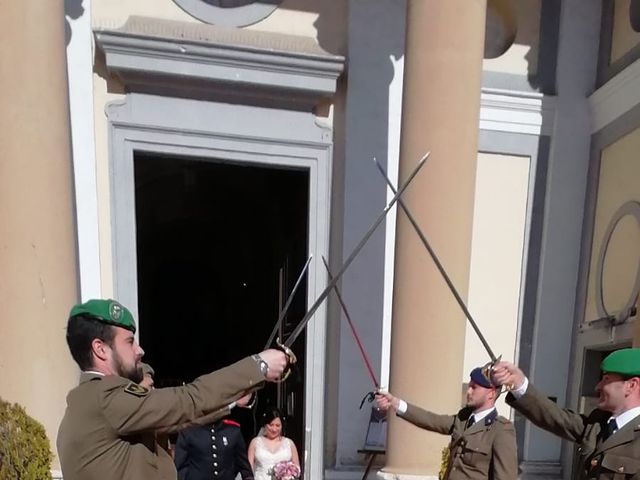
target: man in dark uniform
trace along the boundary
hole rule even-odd
[[[492,373],[494,381],[512,388],[506,400],[514,408],[538,426],[565,439],[578,443],[581,467],[573,476],[579,479],[618,480],[637,478],[640,473],[640,348],[627,348],[610,353],[601,363],[602,378],[596,386],[599,397],[598,407],[587,415],[582,415],[560,407],[534,388],[522,371],[510,362],[499,362]]]
[[[175,449],[175,460],[179,480],[209,480],[213,479],[228,480],[234,480],[239,472],[243,480],[253,480],[254,476],[248,460],[246,446],[238,423],[228,418],[209,424],[186,429],[180,432]]]
[[[114,300],[91,300],[72,308],[67,328],[67,340],[72,356],[82,370],[80,384],[67,395],[67,408],[59,429],[57,443],[59,456],[65,480],[138,480],[143,479],[176,480],[177,474],[172,458],[156,441],[155,432],[192,422],[227,406],[247,393],[263,386],[264,382],[278,380],[287,364],[286,354],[277,350],[268,350],[240,361],[230,366],[198,378],[193,382],[182,387],[150,389],[138,384],[144,377],[140,363],[144,353],[134,338],[136,327],[131,312]]]
[[[516,480],[518,473],[515,432],[512,422],[498,414],[494,404],[500,392],[490,381],[480,368],[476,368],[470,372],[470,380],[466,398],[466,406],[454,415],[440,415],[422,409],[397,398],[389,393],[381,392],[376,395],[378,407],[384,410],[393,408],[398,416],[423,429],[451,436],[447,467],[444,476],[445,480],[459,480],[463,479],[482,480]]]

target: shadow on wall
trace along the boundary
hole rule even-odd
[[[83,5],[83,0],[65,0],[64,4],[65,10],[65,42],[67,47],[70,43],[72,35],[72,31],[71,27],[70,20],[76,20],[80,18],[85,13],[85,9]]]
[[[488,3],[485,54],[485,77],[484,86],[512,90],[532,91],[554,95],[556,90],[555,83],[561,4],[560,0],[539,0],[524,2],[509,0],[490,0]]]
[[[278,9],[283,9],[304,12],[317,15],[314,25],[317,32],[317,40],[319,45],[326,51],[332,54],[347,56],[347,43],[349,11],[349,0],[335,0],[318,2],[317,0],[284,0]],[[384,0],[383,5],[389,2]],[[374,10],[376,6],[371,6]]]

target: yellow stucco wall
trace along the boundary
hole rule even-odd
[[[246,28],[256,30],[315,38],[322,48],[331,53],[342,55],[346,55],[347,34],[348,0],[333,0],[329,2],[319,2],[315,0],[284,0],[281,4],[269,17]],[[108,156],[108,124],[105,114],[105,106],[112,101],[123,98],[124,88],[117,79],[111,78],[105,68],[102,56],[98,54],[95,61],[94,74],[94,95],[96,162],[98,199],[99,231],[102,294],[106,297],[113,296],[112,241],[110,201],[110,182]],[[117,28],[123,25],[129,17],[135,15],[168,20],[202,23],[186,13],[171,0],[92,0],[92,24],[94,28]],[[329,102],[317,108],[317,114],[322,117],[324,123],[332,124],[334,104]],[[344,89],[336,95],[345,95]],[[337,104],[344,103],[336,100]]]
[[[640,129],[637,129],[602,150],[597,198],[585,314],[584,321],[589,321],[599,317],[596,308],[596,265],[605,232],[614,213],[625,203],[630,200],[640,201],[640,186],[638,182],[640,175],[640,164],[637,160],[637,153],[640,149]],[[633,287],[640,258],[640,229],[634,217],[628,216],[621,220],[611,239],[603,269],[603,295],[605,306],[611,314],[616,313],[627,302]]]
[[[521,75],[534,74],[537,70],[537,63],[539,39],[539,31],[541,4],[541,0],[528,0],[526,1],[518,1],[512,2],[516,9],[517,25],[517,32],[515,40],[513,44],[504,54],[497,58],[493,59],[485,59],[483,65],[485,71],[497,72]]]
[[[635,32],[631,27],[629,17],[629,8],[630,0],[615,0],[614,5],[614,14],[611,46],[610,59],[610,63],[614,63],[630,50],[640,43],[640,33]]]
[[[529,184],[530,157],[479,153],[477,166],[468,306],[473,317],[496,355],[502,355],[505,360],[513,361],[516,357],[516,348],[524,242]],[[467,324],[465,342],[465,353],[463,382],[468,382],[468,373],[475,367],[487,363],[490,359],[471,326]],[[509,416],[509,409],[501,399],[497,407],[503,415]]]

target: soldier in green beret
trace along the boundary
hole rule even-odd
[[[587,415],[582,415],[560,407],[535,389],[521,370],[509,362],[499,362],[493,370],[493,378],[496,383],[510,386],[511,390],[506,399],[507,403],[538,426],[565,439],[578,443],[581,467],[574,477],[580,479],[614,479],[637,478],[640,473],[640,348],[626,348],[611,353],[601,363],[602,376],[596,387],[599,398],[598,407]]]
[[[151,389],[139,384],[143,379],[141,360],[144,353],[134,338],[136,327],[132,314],[124,306],[113,300],[91,300],[71,308],[67,328],[67,341],[71,354],[81,369],[80,384],[68,394],[66,411],[58,432],[57,444],[60,461],[65,480],[130,480],[147,479],[176,480],[177,474],[172,457],[156,443],[155,432],[190,423],[227,407],[248,393],[262,387],[265,381],[278,381],[287,365],[287,356],[279,350],[268,350],[244,359],[230,366],[198,378],[193,382],[182,387]]]

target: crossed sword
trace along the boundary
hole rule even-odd
[[[380,390],[380,385],[373,371],[371,364],[337,285],[341,277],[365,245],[396,202],[399,204],[418,236],[422,244],[429,254],[448,287],[483,346],[491,361],[482,367],[482,374],[492,383],[491,372],[495,364],[502,358],[495,355],[431,245],[409,209],[400,197],[415,177],[431,154],[427,153],[420,160],[403,185],[397,190],[383,168],[375,158],[375,164],[385,180],[393,195],[381,213],[361,239],[335,275],[332,274],[324,256],[322,259],[328,274],[329,282],[286,340],[282,343],[278,337],[275,344],[287,354],[289,366],[280,381],[287,379],[292,367],[298,360],[290,348],[306,327],[318,308],[330,293],[334,290],[358,348],[375,390],[367,393],[360,404],[361,409],[365,400],[372,401],[376,392]],[[281,312],[270,336],[266,344],[265,349],[270,347],[286,315],[296,291],[308,269],[312,258],[312,254],[305,264]]]

